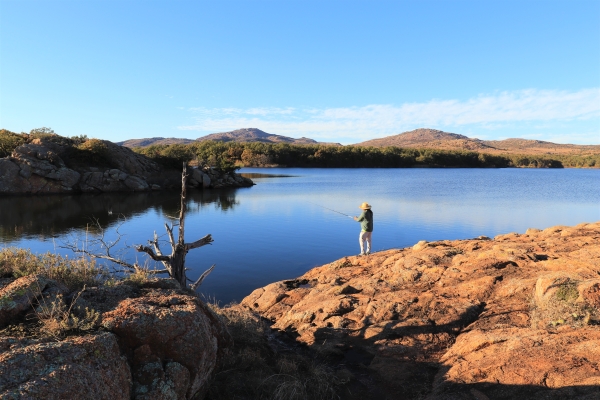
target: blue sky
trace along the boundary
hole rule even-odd
[[[114,141],[155,136],[190,138],[252,126],[270,133],[348,144],[396,134],[422,126],[484,139],[519,137],[565,143],[600,144],[600,1],[570,0],[413,0],[409,1],[257,0],[220,1],[82,0],[61,1],[0,0],[0,127],[18,132],[46,126],[65,136],[85,135]]]

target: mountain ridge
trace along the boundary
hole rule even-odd
[[[370,140],[355,144],[355,146],[378,147],[392,146],[410,148],[429,148],[441,150],[452,150],[473,151],[498,154],[507,153],[546,154],[600,154],[600,145],[589,145],[559,144],[546,141],[517,138],[512,138],[501,140],[482,140],[475,138],[470,138],[464,135],[426,128],[420,128],[399,134]]]
[[[398,134],[357,143],[351,146],[380,147],[393,146],[407,148],[429,148],[439,150],[448,150],[471,151],[498,154],[509,153],[518,154],[575,154],[579,155],[600,154],[600,145],[589,145],[559,144],[547,141],[518,138],[512,138],[501,140],[483,140],[476,138],[471,138],[461,134],[446,132],[441,130],[426,128],[421,128]],[[242,128],[231,131],[209,134],[193,140],[189,139],[167,138],[159,137],[140,139],[132,139],[115,143],[127,147],[146,147],[154,145],[187,144],[211,140],[225,142],[252,142],[315,145],[331,145],[342,146],[338,143],[320,142],[310,138],[302,137],[297,139],[281,135],[271,134],[256,128]]]
[[[314,144],[339,145],[339,143],[319,142],[313,139],[302,137],[297,139],[281,135],[271,134],[263,131],[257,128],[241,128],[234,131],[215,133],[203,136],[196,139],[183,139],[158,137],[139,139],[131,139],[115,143],[127,147],[147,147],[153,145],[186,144],[211,140],[225,142],[251,142],[274,143],[303,144]]]

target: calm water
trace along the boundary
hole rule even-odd
[[[359,224],[325,207],[350,215],[360,215],[359,205],[366,201],[373,206],[375,227],[373,237],[374,251],[410,246],[420,240],[462,239],[485,235],[490,237],[507,232],[524,232],[529,226],[541,229],[555,225],[572,225],[600,220],[600,170],[551,169],[245,169],[240,172],[251,174],[257,185],[251,188],[192,192],[189,196],[189,210],[186,222],[186,239],[191,242],[211,232],[215,241],[213,245],[190,251],[187,260],[190,278],[195,278],[214,262],[217,266],[201,287],[202,293],[223,303],[241,299],[256,288],[278,280],[296,277],[313,267],[359,252],[358,242]],[[35,197],[0,197],[0,245],[30,248],[35,252],[55,251],[65,254],[72,254],[59,246],[76,240],[82,247],[92,235],[85,227],[94,216],[107,228],[108,238],[114,237],[114,229],[121,217],[125,244],[145,244],[155,230],[164,236],[164,222],[178,213],[179,193],[146,193]],[[144,255],[125,248],[124,258],[145,261]],[[264,173],[276,176],[261,177]]]

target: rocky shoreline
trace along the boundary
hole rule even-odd
[[[347,388],[341,390],[348,398],[397,399],[405,398],[452,399],[574,398],[591,399],[600,396],[600,328],[598,321],[600,302],[600,222],[572,227],[558,226],[542,230],[530,229],[524,234],[511,233],[493,238],[481,237],[470,240],[420,242],[411,248],[383,251],[364,257],[348,257],[311,270],[294,280],[277,282],[256,290],[243,300],[241,304],[273,322],[272,328],[287,333],[314,350],[328,355],[351,380]]]
[[[597,399],[600,392],[600,222],[510,234],[455,241],[420,242],[410,248],[382,251],[363,257],[347,257],[311,270],[296,279],[277,282],[256,290],[239,304],[215,311],[171,279],[143,279],[73,291],[62,283],[41,274],[8,276],[10,260],[0,258],[0,368],[0,398],[209,399],[240,397],[227,392],[243,377],[257,372],[250,360],[270,365],[274,373],[259,375],[256,386],[283,376],[279,391],[286,387],[295,393],[311,384],[308,380],[292,381],[287,378],[298,367],[292,353],[310,357],[306,368],[321,362],[312,378],[328,385],[320,398],[362,399],[497,399],[532,398],[557,399]],[[43,335],[34,320],[44,321],[44,305],[59,303],[73,315],[66,322],[78,326],[61,335]],[[268,321],[271,329],[250,333],[251,326],[260,324],[259,316]],[[231,340],[232,326],[222,314],[238,320],[236,341]],[[220,380],[222,390],[213,389]]]
[[[165,167],[142,155],[108,141],[89,140],[91,151],[80,150],[60,142],[68,139],[58,137],[37,138],[28,143],[17,146],[9,157],[0,158],[0,195],[21,194],[93,193],[110,192],[133,192],[177,189],[181,187],[180,170]],[[253,185],[252,181],[234,172],[225,172],[206,166],[192,169],[189,186],[201,188],[248,187]]]

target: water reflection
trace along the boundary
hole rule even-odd
[[[0,197],[0,242],[8,242],[24,238],[36,237],[41,240],[64,234],[74,229],[84,227],[96,221],[103,227],[111,227],[119,223],[123,218],[128,219],[152,210],[167,216],[177,218],[180,206],[179,192],[152,192],[150,193],[115,193],[68,195],[30,196],[18,196]],[[224,213],[233,210],[239,203],[236,197],[236,191],[245,189],[215,189],[211,190],[188,190],[187,203],[188,209],[193,210],[211,204]]]

